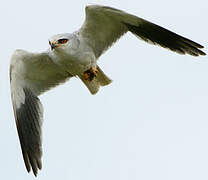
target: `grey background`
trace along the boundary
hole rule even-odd
[[[145,43],[128,33],[116,44],[100,58],[99,64],[105,73],[113,79],[113,83],[107,87],[101,89],[97,95],[91,96],[83,84],[75,78],[41,96],[41,100],[44,106],[43,147],[43,168],[37,179],[107,180],[129,180],[136,179],[149,180],[156,179],[161,180],[208,179],[208,81],[208,57],[195,58],[187,55],[181,56],[156,46]],[[208,30],[208,5],[207,0],[192,1],[188,0],[176,0],[172,1],[162,0],[153,1],[149,0],[141,1],[135,0],[87,1],[79,0],[73,1],[65,0],[55,1],[43,0],[29,1],[25,0],[13,1],[1,1],[0,11],[1,27],[0,45],[1,49],[0,58],[0,107],[1,111],[0,140],[0,179],[30,180],[34,178],[32,174],[27,174],[24,166],[14,120],[11,102],[8,72],[11,54],[15,49],[19,48],[35,52],[40,52],[48,48],[48,38],[57,33],[72,32],[78,29],[83,22],[85,17],[84,6],[90,3],[101,4],[119,8],[161,25],[206,46],[204,50],[208,52],[207,34]]]

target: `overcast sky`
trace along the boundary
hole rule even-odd
[[[113,79],[113,83],[101,89],[97,95],[92,96],[81,82],[75,78],[64,84],[44,94],[40,98],[44,106],[43,145],[43,168],[37,179],[105,180],[132,180],[136,179],[147,180],[204,180],[208,178],[208,56],[195,58],[188,55],[182,56],[159,47],[150,45],[141,41],[134,36],[128,33],[100,58],[99,64],[107,75]],[[158,24],[195,41],[205,46],[204,52],[208,53],[208,24],[207,20],[208,14],[208,0],[202,0],[193,1],[187,0],[176,0],[172,1],[162,0],[134,0],[88,1],[78,0],[74,1],[64,0],[55,1],[43,0],[32,1],[24,0],[13,1],[8,0],[1,3],[0,10],[1,27],[0,80],[0,107],[1,111],[0,140],[0,179],[29,180],[34,178],[32,173],[28,174],[25,169],[15,124],[10,96],[10,90],[8,73],[11,54],[17,48],[40,53],[48,48],[48,40],[50,36],[59,33],[76,31],[82,24],[85,16],[84,7],[90,3],[106,5],[121,9]]]

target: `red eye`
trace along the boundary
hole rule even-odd
[[[63,44],[67,43],[68,39],[59,39],[58,42],[58,44]]]

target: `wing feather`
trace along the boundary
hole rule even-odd
[[[38,170],[42,169],[41,155],[42,157],[42,130],[41,130],[43,118],[43,108],[38,96],[45,91],[67,80],[71,75],[64,71],[51,60],[47,52],[34,54],[22,50],[18,50],[14,52],[11,61],[10,72],[11,94],[13,106],[17,129],[19,137],[23,157],[27,171],[30,172],[32,167],[34,175],[37,176]]]
[[[94,5],[86,7],[86,18],[84,23],[80,30],[81,35],[85,38],[94,51],[97,58],[115,42],[125,33],[129,31],[144,41],[159,45],[162,47],[167,48],[180,54],[189,54],[193,56],[204,55],[206,54],[199,49],[204,47],[203,46],[193,41],[181,36],[162,27],[150,22],[136,16],[132,15],[120,10],[114,8],[103,6]]]
[[[39,99],[28,89],[25,88],[23,89],[24,93],[25,99],[23,103],[21,104],[19,108],[13,108],[16,113],[16,124],[19,136],[22,152],[27,171],[30,172],[31,166],[35,176],[37,175],[37,171],[42,167],[41,161],[42,151],[42,134],[41,129],[43,117],[43,109]],[[13,103],[15,103],[15,99],[13,99]]]
[[[122,24],[117,19],[116,13],[113,12],[118,10],[113,10],[109,12],[105,9],[105,7],[100,6],[96,6],[92,5],[94,6],[87,6],[85,10],[86,12],[86,18],[84,23],[80,30],[82,37],[86,38],[86,39],[88,43],[92,48],[97,58],[102,54],[115,42],[125,33],[127,32],[127,28]]]
[[[135,25],[123,22],[129,28],[127,29],[138,37],[147,42],[151,42],[152,44],[156,44],[161,46],[162,47],[167,48],[178,53],[183,54],[187,54],[185,53],[192,55],[192,56],[205,55],[205,53],[198,48],[203,48],[203,46],[193,41],[179,35],[164,28],[152,23],[142,19],[143,23],[138,23]]]

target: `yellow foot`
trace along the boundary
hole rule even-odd
[[[95,77],[97,76],[98,71],[96,67],[91,67],[91,68],[83,73],[84,79],[87,80],[92,81],[94,78]]]

